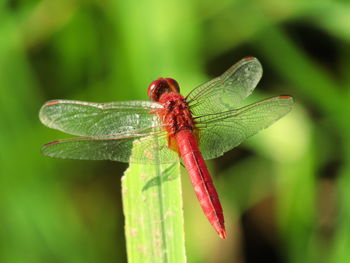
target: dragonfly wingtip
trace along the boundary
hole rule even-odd
[[[293,97],[289,95],[282,95],[278,96],[280,99],[293,99]]]
[[[44,107],[57,104],[60,102],[57,100],[52,100],[47,102],[43,105],[46,106]]]
[[[256,59],[256,58],[252,56],[248,56],[244,58],[243,59],[243,60],[248,61]]]
[[[44,147],[45,147],[59,143],[61,141],[56,140],[54,141],[52,141],[48,143],[44,144],[43,148]]]

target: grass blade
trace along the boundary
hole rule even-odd
[[[128,262],[149,262],[153,263],[162,262],[174,262],[179,263],[186,262],[184,239],[183,214],[181,185],[180,166],[178,161],[176,163],[168,165],[153,165],[131,164],[122,179],[122,187],[123,207],[125,218],[125,231],[127,247]]]

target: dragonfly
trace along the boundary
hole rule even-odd
[[[176,162],[181,158],[193,185],[195,193],[206,217],[217,233],[222,239],[226,238],[223,210],[211,176],[206,165],[205,160],[216,158],[235,147],[249,137],[266,128],[292,110],[293,98],[287,95],[282,95],[270,98],[245,106],[241,106],[243,100],[250,95],[262,77],[262,67],[258,59],[251,57],[246,57],[232,66],[220,76],[195,88],[185,97],[181,95],[178,83],[173,78],[159,78],[151,83],[148,88],[148,95],[151,101],[130,101],[99,103],[71,100],[50,100],[42,106],[39,115],[41,122],[47,126],[78,137],[53,141],[44,145],[42,149],[43,154],[50,157],[90,160],[108,160],[131,163],[150,164],[170,164]],[[139,151],[132,151],[136,144]]]

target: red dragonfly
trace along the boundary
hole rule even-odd
[[[50,127],[79,137],[54,141],[44,145],[42,150],[45,155],[52,157],[91,160],[110,160],[123,162],[151,164],[175,163],[180,155],[189,175],[197,197],[204,212],[209,221],[221,238],[226,238],[223,211],[216,191],[204,160],[219,157],[259,131],[267,127],[285,115],[291,110],[293,103],[293,97],[284,95],[271,98],[243,107],[239,107],[242,101],[252,92],[262,76],[262,66],[255,57],[248,57],[239,61],[220,76],[194,89],[185,97],[180,95],[178,82],[170,78],[160,78],[149,84],[148,95],[152,101],[133,101],[102,103],[97,103],[69,100],[52,100],[43,105],[40,111],[40,119],[42,123]],[[141,150],[132,154],[132,149],[136,142]]]

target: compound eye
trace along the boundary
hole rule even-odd
[[[177,93],[181,92],[180,91],[179,85],[177,81],[171,78],[167,78],[164,80],[166,80],[168,84],[171,91]]]
[[[148,90],[148,96],[151,100],[156,101],[158,101],[157,96],[158,98],[157,94],[158,84],[158,80],[157,80],[155,81],[154,81],[149,85]]]
[[[179,93],[179,86],[177,82],[173,79],[169,78],[159,78],[151,83],[148,88],[148,97],[152,100],[156,102],[158,102],[162,94],[172,92]]]

